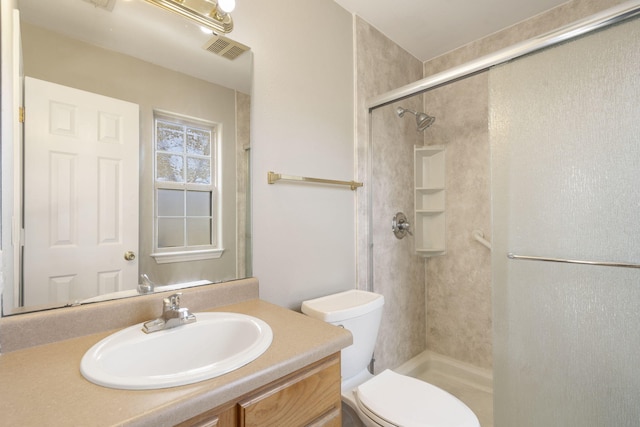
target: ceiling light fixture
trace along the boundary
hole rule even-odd
[[[230,14],[235,7],[235,0],[145,0],[148,2],[192,20],[200,25],[210,29],[216,33],[230,33],[233,29],[233,21]]]

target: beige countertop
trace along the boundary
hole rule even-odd
[[[170,426],[239,397],[255,389],[334,353],[351,344],[352,338],[348,331],[257,299],[249,300],[217,308],[210,311],[227,311],[249,314],[267,322],[273,330],[274,337],[270,348],[256,360],[230,373],[191,385],[155,390],[132,391],[111,389],[95,385],[82,377],[79,368],[82,356],[93,345],[114,331],[97,333],[18,350],[0,355],[0,425],[39,426],[112,426],[116,425],[139,426]]]

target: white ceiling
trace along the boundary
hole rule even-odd
[[[425,61],[520,22],[566,2],[568,0],[398,0],[394,1],[384,0],[334,0],[341,6],[352,13],[359,16],[418,59]]]
[[[247,53],[232,61],[203,50],[202,45],[211,37],[200,31],[199,27],[191,22],[141,0],[117,0],[111,13],[95,7],[87,0],[19,0],[22,18],[37,25],[110,49],[134,56],[153,63],[248,93],[251,85],[252,55]],[[361,17],[422,62],[521,21],[565,2],[564,0],[334,0],[343,8]],[[241,25],[251,21],[251,1],[237,0],[237,6],[233,14],[236,28],[228,37],[251,46],[251,29]]]
[[[137,57],[145,61],[188,74],[204,80],[249,93],[252,77],[252,55],[248,51],[232,61],[205,50],[201,47],[213,36],[203,33],[198,25],[173,13],[168,12],[142,0],[117,0],[111,12],[97,7],[87,1],[75,0],[19,0],[21,19],[31,23],[101,47]],[[244,44],[249,43],[236,38],[232,32],[230,37]]]

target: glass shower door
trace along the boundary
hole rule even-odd
[[[640,273],[638,269],[508,259],[506,254],[603,261],[640,262],[640,52],[640,21],[634,20],[491,69],[490,74],[490,124],[492,175],[493,239],[494,369],[495,423],[496,427],[525,426],[640,426]]]

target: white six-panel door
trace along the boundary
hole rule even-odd
[[[137,260],[125,260],[125,252],[138,253],[138,185],[139,107],[135,104],[31,78],[25,78],[25,237],[23,273],[24,281],[24,302],[27,306],[79,300],[100,294],[134,287],[137,282]]]

